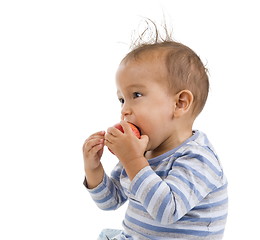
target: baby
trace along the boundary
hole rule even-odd
[[[107,132],[101,131],[90,136],[85,142],[83,147],[84,165],[86,176],[84,183],[90,194],[98,207],[104,210],[114,210],[118,208],[128,200],[128,206],[123,223],[123,231],[107,230],[101,233],[99,239],[154,239],[158,240],[167,239],[199,239],[216,240],[222,239],[226,222],[228,201],[227,190],[227,181],[217,155],[206,135],[200,131],[192,129],[194,121],[202,110],[207,100],[209,85],[207,72],[202,62],[195,52],[186,46],[173,40],[167,34],[166,41],[160,38],[156,29],[154,42],[141,43],[125,56],[118,68],[116,76],[117,95],[121,105],[121,123],[124,133],[113,127],[108,128]],[[105,172],[100,161],[105,145],[118,157],[119,161],[109,177]],[[137,126],[142,134],[140,139],[135,136],[127,121]]]

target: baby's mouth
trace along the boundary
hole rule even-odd
[[[132,123],[138,130],[140,134],[141,135],[142,135],[142,131],[141,131],[140,127],[139,127],[136,125]]]

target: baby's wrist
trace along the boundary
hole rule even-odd
[[[102,180],[104,175],[104,170],[102,164],[100,164],[99,167],[98,167],[94,169],[85,169],[86,181],[89,189],[94,188],[101,183]]]
[[[147,166],[149,166],[149,164],[146,158],[142,156],[141,157],[137,157],[123,161],[121,161],[121,162],[125,169],[127,174],[131,181],[133,179],[138,172],[142,169]]]

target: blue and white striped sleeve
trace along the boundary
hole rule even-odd
[[[86,181],[84,181],[84,184],[88,190],[92,198],[98,207],[103,210],[114,210],[118,208],[126,202],[127,198],[119,182],[119,178],[120,172],[117,167],[113,170],[112,175],[112,177],[107,176],[105,173],[102,181],[96,188],[92,189],[88,189]]]
[[[134,199],[140,202],[153,219],[154,219],[162,224],[167,225],[174,223],[182,217],[198,204],[199,202],[223,183],[222,178],[222,170],[216,158],[211,154],[204,152],[206,154],[187,152],[175,160],[170,170],[167,170],[167,175],[164,179],[157,175],[155,171],[149,166],[148,166],[143,169],[136,175],[131,184],[131,193]]]

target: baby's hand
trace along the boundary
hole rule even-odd
[[[84,163],[85,171],[88,170],[93,170],[97,169],[100,165],[100,160],[103,153],[104,145],[104,139],[105,133],[104,131],[100,131],[91,135],[85,142],[83,146],[83,151]]]
[[[105,144],[119,159],[122,163],[131,161],[140,157],[143,157],[147,147],[148,141],[148,136],[144,135],[141,136],[139,140],[137,136],[136,136],[132,129],[126,121],[121,121],[120,123],[123,129],[123,131],[121,131],[115,127],[112,127],[107,130],[107,134],[105,136]]]

